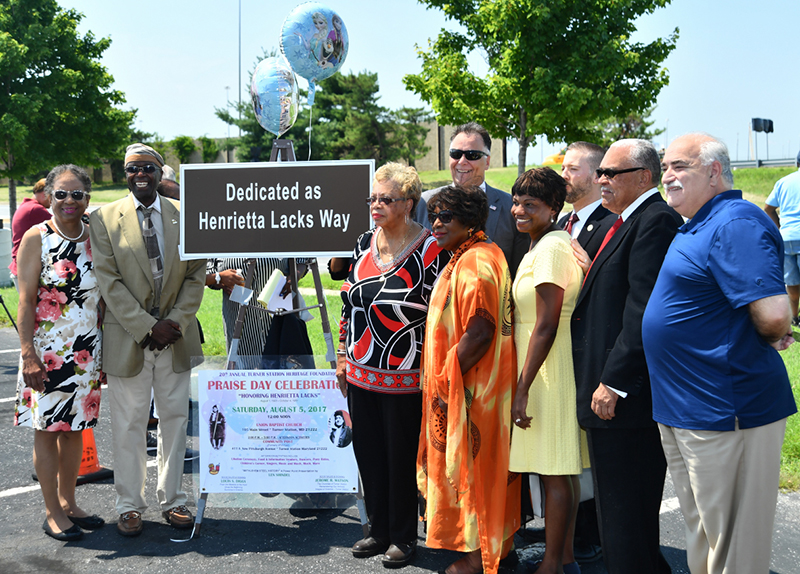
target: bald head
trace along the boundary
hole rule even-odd
[[[684,217],[692,218],[702,206],[718,194],[733,189],[733,180],[727,148],[720,140],[704,133],[691,133],[680,137],[673,141],[667,149],[662,164],[663,175],[662,179],[668,204]]]

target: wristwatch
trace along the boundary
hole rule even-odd
[[[221,283],[221,277],[219,272],[216,272],[215,275],[215,283],[216,285],[220,285]]]

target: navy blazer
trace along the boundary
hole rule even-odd
[[[606,234],[616,220],[618,216],[599,204],[586,221],[577,237],[578,242],[588,254],[591,260],[594,258]],[[562,229],[566,226],[567,221],[573,212],[572,211],[559,219],[558,224]]]
[[[587,428],[635,428],[653,426],[650,382],[644,355],[641,330],[643,314],[669,246],[684,220],[656,193],[643,202],[620,227],[594,261],[581,288],[571,322],[571,329],[577,390],[578,423]],[[592,396],[600,382],[629,394],[617,401],[614,418],[609,421],[601,420],[591,409]]]
[[[512,277],[513,278],[522,259],[530,247],[530,235],[517,231],[515,220],[511,213],[512,200],[511,195],[486,184],[486,194],[489,205],[489,211],[485,230],[489,238],[500,247],[504,254]],[[441,187],[423,192],[422,196],[417,206],[415,220],[426,228],[432,229],[428,220],[427,201],[442,189]]]

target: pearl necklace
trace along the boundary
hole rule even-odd
[[[72,242],[77,242],[83,235],[85,231],[85,224],[81,220],[81,230],[80,234],[76,237],[70,237],[64,233],[58,225],[55,217],[53,217],[52,220],[56,229],[61,236],[65,239]]]

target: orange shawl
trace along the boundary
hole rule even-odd
[[[520,508],[520,476],[509,472],[510,414],[516,375],[516,362],[512,332],[511,299],[511,278],[502,252],[496,245],[481,241],[477,235],[462,245],[438,280],[430,300],[423,357],[423,415],[417,466],[418,486],[427,502],[427,546],[465,552],[481,549],[484,573],[497,573],[504,541],[513,536],[519,526]],[[492,346],[476,365],[462,376],[456,349],[471,317],[476,315],[491,321],[496,327]],[[439,406],[438,394],[447,399],[447,415]]]

